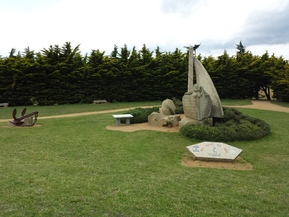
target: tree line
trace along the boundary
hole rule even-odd
[[[134,46],[130,51],[126,45],[120,48],[115,45],[109,56],[99,50],[94,50],[83,56],[80,52],[80,45],[73,47],[70,42],[66,42],[62,46],[56,45],[45,48],[39,52],[35,52],[28,47],[21,53],[12,48],[8,57],[0,57],[0,102],[7,102],[11,105],[28,105],[32,104],[43,105],[83,103],[90,103],[95,99],[105,99],[110,102],[151,101],[175,97],[180,99],[187,90],[188,52],[183,53],[177,48],[172,52],[162,52],[159,47],[152,51],[144,45],[139,51]],[[282,57],[270,56],[267,51],[261,56],[254,55],[245,49],[241,42],[237,47],[236,55],[230,56],[225,52],[216,58],[211,56],[203,57],[199,54],[197,58],[201,61],[211,77],[221,98],[239,99],[252,98],[259,99],[259,91],[262,89],[267,99],[271,99],[270,88],[274,93],[273,97],[282,101],[289,101],[289,62]]]

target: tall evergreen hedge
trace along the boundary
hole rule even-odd
[[[138,101],[161,100],[172,97],[181,98],[187,90],[188,55],[177,49],[173,52],[161,52],[158,46],[155,51],[150,51],[145,45],[138,51],[134,48],[130,51],[125,44],[121,49],[115,46],[111,54],[107,55],[99,50],[92,50],[89,55],[81,56],[78,44],[74,49],[67,41],[62,47],[55,45],[36,53],[28,48],[22,53],[16,53],[16,49],[12,49],[9,56],[0,58],[0,102],[7,102],[11,105],[28,105],[33,104],[46,105],[76,103],[89,103],[96,99],[105,99],[110,102],[119,101],[123,102]],[[259,98],[258,92],[262,88],[269,99],[270,87],[274,89],[275,98],[285,101],[289,101],[288,93],[289,87],[289,63],[281,57],[269,56],[267,52],[260,57],[254,56],[249,52],[243,52],[231,57],[226,52],[217,58],[198,56],[208,71],[216,87],[221,98]]]

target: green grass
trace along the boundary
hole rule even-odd
[[[249,100],[241,100],[235,99],[237,100],[227,99],[221,99],[221,102],[223,106],[239,106],[250,105],[253,103]]]
[[[26,106],[4,107],[0,107],[0,119],[7,119],[12,118],[12,113],[15,107],[17,110],[17,115],[15,116],[20,116],[21,113],[24,108],[26,108],[26,114],[27,114],[36,110],[39,112],[39,117],[44,116],[48,116],[59,115],[77,113],[86,112],[90,112],[116,109],[127,108],[142,106],[160,106],[162,102],[155,101],[153,102],[141,102],[121,103],[117,103],[95,104],[77,104],[65,105],[43,106]]]
[[[274,104],[285,107],[289,108],[289,103],[287,102],[286,102],[272,101],[274,100],[270,101],[273,105]]]
[[[0,123],[0,216],[117,216],[121,217],[130,216],[288,216],[289,212],[289,157],[288,140],[289,113],[267,111],[242,108],[238,109],[245,114],[262,119],[269,123],[271,127],[271,134],[259,140],[246,142],[233,142],[228,144],[243,149],[241,157],[254,166],[253,170],[244,171],[221,169],[182,167],[180,163],[183,156],[187,154],[186,146],[193,144],[200,141],[185,138],[178,133],[172,133],[149,131],[126,132],[108,131],[105,126],[116,124],[110,114],[105,114],[57,119],[43,119],[36,123],[42,126],[30,128],[5,128],[6,123]]]

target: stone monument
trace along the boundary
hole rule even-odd
[[[185,125],[190,124],[195,124],[212,125],[214,117],[221,118],[223,117],[223,111],[219,97],[214,85],[208,73],[204,67],[201,63],[196,57],[196,49],[200,46],[198,45],[187,47],[189,51],[188,79],[188,91],[184,95],[182,101],[183,102],[184,116],[179,123],[180,128]]]
[[[149,115],[148,117],[148,121],[149,125],[162,127],[163,126],[171,125],[172,126],[178,126],[179,124],[180,119],[180,115],[176,115],[175,113],[176,107],[173,101],[169,99],[163,100],[161,108],[159,110],[159,114],[158,112],[154,112]]]

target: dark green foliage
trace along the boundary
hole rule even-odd
[[[174,103],[176,107],[175,113],[178,114],[183,114],[184,113],[183,108],[183,106],[182,101],[174,97],[173,96],[172,100]]]
[[[133,102],[163,100],[170,96],[181,98],[187,90],[188,55],[177,48],[174,52],[162,52],[158,46],[154,52],[144,45],[138,52],[134,47],[130,51],[126,45],[120,49],[115,45],[109,57],[99,50],[92,50],[90,55],[81,56],[78,44],[74,49],[69,41],[62,46],[54,45],[37,53],[27,48],[21,53],[12,48],[9,57],[0,57],[0,102],[8,102],[11,106],[18,105],[47,105],[81,103],[89,103],[96,99],[105,99],[110,102]],[[230,57],[226,51],[216,59],[210,56],[203,58],[199,54],[197,58],[203,63],[210,75],[221,98],[240,99],[259,98],[259,90],[263,90],[266,97],[270,99],[270,88],[274,90],[274,98],[283,101],[289,101],[289,63],[281,57],[269,56],[267,52],[260,57],[253,55],[249,52],[241,49],[242,53]],[[177,108],[177,112],[182,109]]]
[[[214,127],[205,126],[201,125],[189,125],[183,126],[180,130],[181,134],[187,137],[197,139],[208,141],[213,141],[226,142],[230,141],[253,140],[258,139],[263,137],[270,133],[270,126],[265,122],[259,119],[250,116],[244,115],[239,111],[237,109],[224,107],[224,119],[218,119],[215,123]]]
[[[245,54],[245,47],[242,43],[241,40],[239,44],[236,44],[237,52],[239,54]]]
[[[128,114],[132,114],[133,116],[133,117],[130,122],[133,123],[141,123],[148,122],[148,116],[153,112],[159,112],[159,107],[154,107],[150,108],[137,108],[126,111],[124,113]]]
[[[176,107],[175,113],[178,114],[183,114],[184,113],[183,108],[183,106],[178,106],[180,107]]]
[[[271,87],[274,91],[274,96],[277,100],[287,102],[289,102],[289,66],[288,61],[284,61],[283,58],[275,58],[277,57],[273,58],[275,59],[271,58],[267,60],[267,65],[274,65],[273,71],[274,69],[273,78],[271,81]]]

